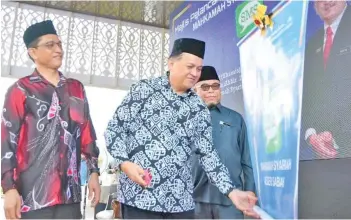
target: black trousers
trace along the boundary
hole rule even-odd
[[[244,219],[244,216],[242,212],[237,209],[234,205],[224,206],[226,205],[221,205],[206,203],[200,203],[196,202],[195,215],[195,219]]]
[[[171,213],[155,212],[144,210],[134,207],[122,204],[121,205],[122,211],[122,215],[123,219],[194,219],[194,210],[189,211],[185,212],[175,213]]]
[[[47,207],[37,210],[26,212],[21,213],[21,219],[81,219],[82,217],[81,211],[80,208],[80,203],[73,203],[75,204],[70,204],[58,205]]]

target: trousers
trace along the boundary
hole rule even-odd
[[[81,211],[80,208],[80,203],[76,203],[72,204],[68,204],[58,205],[47,207],[40,209],[27,212],[22,212],[21,215],[22,219],[81,219],[82,217]]]
[[[172,213],[154,212],[152,211],[144,210],[134,207],[122,204],[121,205],[122,211],[122,215],[123,219],[194,219],[194,210],[184,212],[176,213]]]
[[[195,218],[198,219],[244,219],[244,216],[242,212],[238,210],[232,205],[227,206],[214,204],[196,202],[195,214]]]

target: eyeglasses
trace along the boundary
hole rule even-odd
[[[46,47],[46,48],[51,50],[54,49],[55,45],[57,45],[61,50],[62,48],[62,44],[61,40],[60,42],[58,42],[51,41],[44,44],[38,45],[34,48],[41,47]]]
[[[207,84],[203,84],[199,87],[204,91],[208,91],[211,87],[212,89],[213,90],[218,90],[220,88],[220,84],[219,83],[215,83],[211,85]]]

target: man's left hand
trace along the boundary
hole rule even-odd
[[[99,177],[97,173],[92,173],[90,176],[90,178],[88,184],[88,188],[89,192],[88,196],[89,200],[92,200],[91,205],[95,207],[98,203],[99,203],[100,199],[101,190],[99,182]]]
[[[253,192],[247,191],[243,191],[235,189],[231,193],[230,191],[229,197],[234,204],[238,210],[242,211],[246,216],[254,217],[255,218],[259,218],[259,216],[253,209],[257,201],[257,198]]]

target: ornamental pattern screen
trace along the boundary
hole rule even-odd
[[[167,58],[169,54],[169,35],[167,29],[160,28],[116,20],[60,10],[14,2],[3,1],[1,7],[1,28],[2,32],[1,39],[1,76],[22,77],[31,73],[34,67],[33,63],[29,58],[22,38],[25,28],[34,23],[47,19],[52,19],[63,43],[64,51],[65,52],[63,64],[60,70],[68,77],[76,78],[87,85],[112,88],[127,89],[133,83],[141,79],[160,76],[167,70]]]

